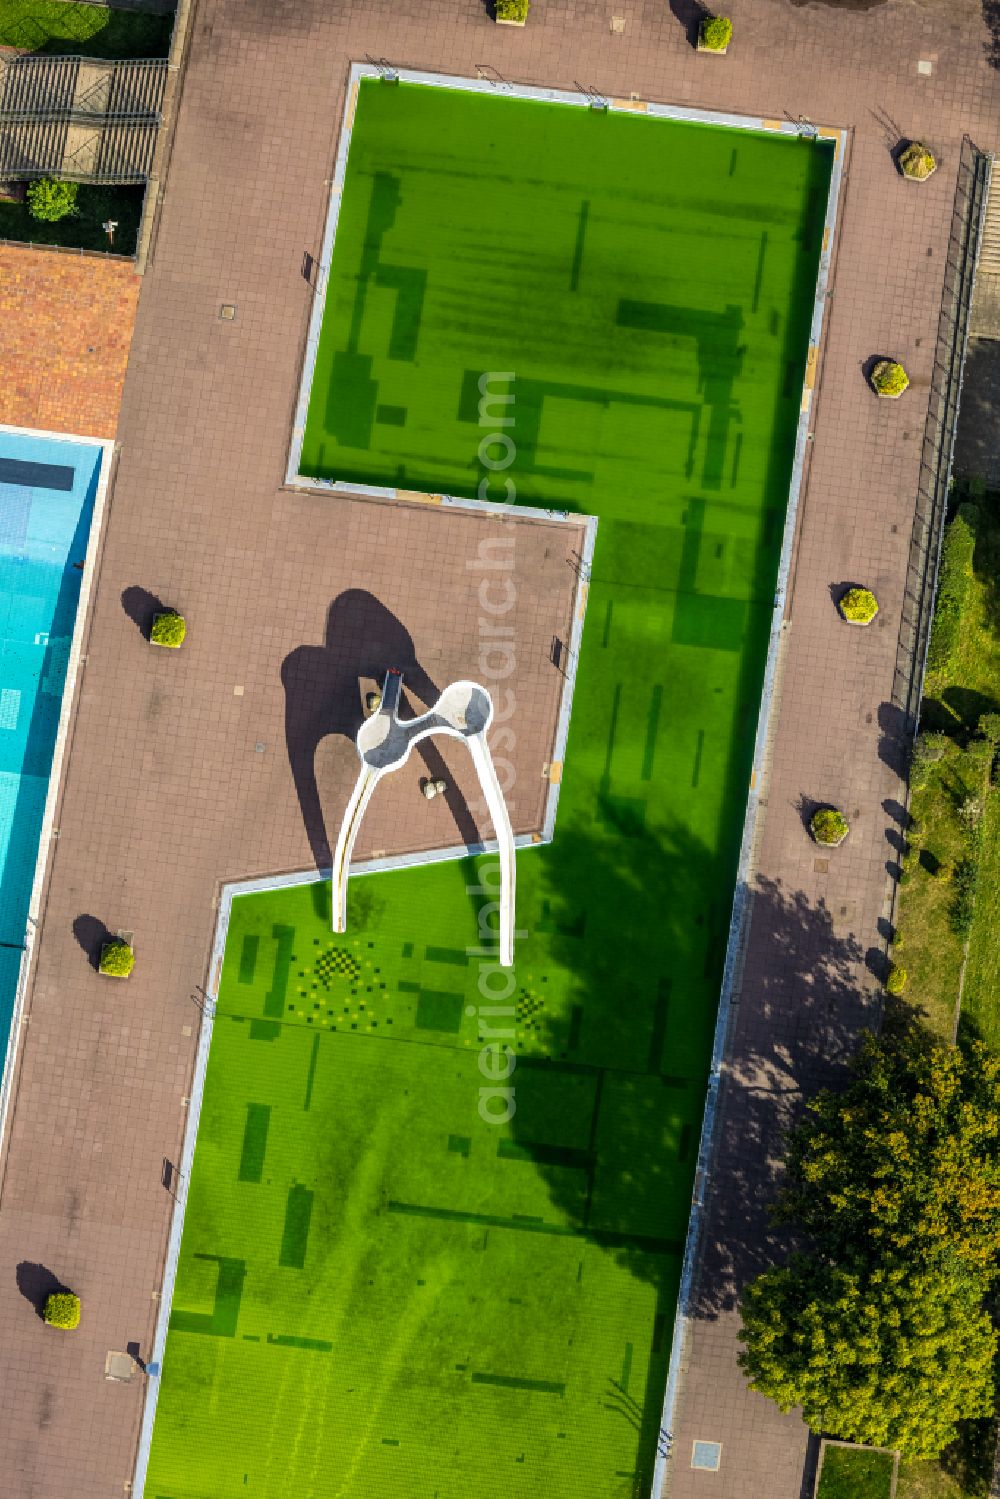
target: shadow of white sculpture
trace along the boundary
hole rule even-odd
[[[473,757],[497,839],[501,870],[499,909],[499,962],[504,968],[513,966],[516,861],[512,827],[485,735],[493,716],[493,704],[487,689],[468,681],[455,682],[446,688],[430,711],[412,720],[400,722],[397,713],[403,678],[399,671],[391,668],[385,679],[380,707],[359,729],[355,740],[362,766],[343,819],[334,854],[332,874],[332,919],[334,933],[347,931],[347,889],[351,859],[362,817],[380,778],[404,765],[415,743],[439,732],[465,741]]]

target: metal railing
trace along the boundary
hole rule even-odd
[[[927,418],[925,423],[917,498],[912,532],[891,702],[902,713],[905,735],[912,737],[919,723],[943,529],[946,520],[975,276],[992,168],[993,156],[978,149],[967,135],[962,144]]]
[[[0,60],[0,179],[19,180],[48,176],[84,182],[142,184],[150,176],[168,71],[167,59],[100,60],[77,57],[18,56]]]

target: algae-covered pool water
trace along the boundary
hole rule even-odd
[[[757,719],[833,156],[833,144],[408,85],[361,83],[302,456],[304,473],[592,512],[600,519],[554,842],[518,855],[518,945],[511,984],[481,952],[490,859],[355,878],[346,937],[330,935],[328,889],[320,884],[239,897],[233,902],[146,1488],[148,1499],[353,1499],[390,1493],[404,1499],[620,1499],[649,1492]],[[516,1110],[508,1120],[483,1119],[481,1049],[509,1028]],[[480,452],[482,376],[507,424],[509,440]]]

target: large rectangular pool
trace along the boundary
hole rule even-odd
[[[0,430],[0,1058],[5,1053],[23,953],[67,673],[104,450],[100,445]]]

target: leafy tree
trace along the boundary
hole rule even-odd
[[[63,182],[53,179],[43,178],[29,184],[27,191],[27,201],[30,215],[37,220],[47,222],[56,222],[66,217],[75,211],[79,185],[73,182]]]
[[[835,1261],[858,1256],[875,1265],[884,1257],[927,1264],[934,1255],[949,1250],[965,1267],[992,1278],[1000,1261],[1000,1061],[978,1044],[964,1051],[912,1037],[889,1044],[870,1037],[861,1046],[847,1087],[840,1095],[825,1091],[810,1103],[807,1119],[790,1137],[787,1183],[775,1214],[779,1220],[804,1226],[824,1255]]]
[[[800,1405],[809,1427],[862,1443],[892,1447],[914,1457],[933,1457],[957,1437],[957,1421],[991,1414],[993,1407],[992,1365],[998,1339],[982,1303],[984,1282],[950,1253],[925,1266],[906,1258],[889,1258],[873,1269],[838,1268],[815,1257],[797,1254],[786,1267],[765,1272],[745,1292],[742,1337],[748,1347],[739,1358],[752,1387],[775,1401],[784,1412]]]
[[[743,1293],[742,1363],[752,1386],[787,1410],[799,1404],[810,1427],[850,1440],[896,1448],[913,1457],[933,1457],[955,1439],[957,1422],[991,1414],[997,1338],[983,1301],[1000,1268],[1000,1061],[978,1043],[965,1050],[943,1046],[914,1024],[896,1035],[864,1038],[843,1092],[824,1091],[809,1104],[807,1118],[790,1136],[787,1177],[775,1216],[806,1231],[810,1248],[796,1252],[787,1266],[762,1273]]]

